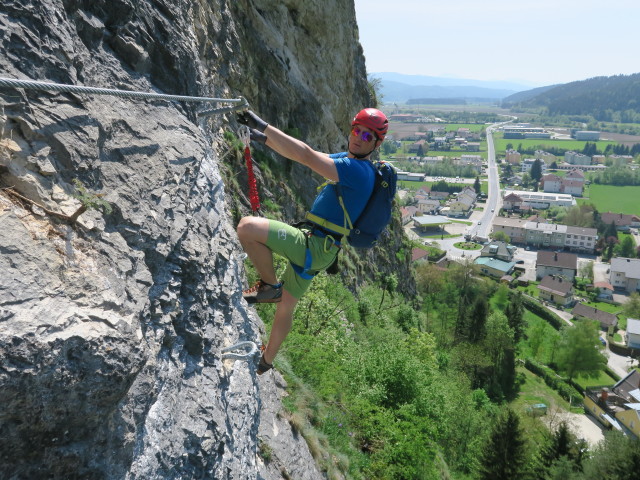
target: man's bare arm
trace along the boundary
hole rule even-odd
[[[305,143],[286,134],[272,125],[268,125],[263,133],[267,136],[266,145],[281,155],[308,167],[323,177],[330,180],[335,181],[339,180],[337,169],[333,159],[326,154],[314,150]]]

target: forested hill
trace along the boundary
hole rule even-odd
[[[523,92],[504,99],[503,104],[512,108],[537,109],[543,108],[548,115],[588,115],[600,121],[640,122],[640,73],[629,75],[619,75],[607,77],[595,77],[590,79],[559,85],[528,98],[523,98]]]

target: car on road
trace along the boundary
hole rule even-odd
[[[518,260],[514,263],[519,264],[523,264],[525,263],[524,260]]]
[[[602,337],[600,335],[599,340],[603,346],[606,346],[606,340]]]
[[[495,210],[493,207],[491,210],[492,214]]]

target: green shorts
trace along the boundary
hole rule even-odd
[[[275,220],[269,220],[269,233],[266,245],[274,252],[284,257],[294,264],[304,267],[307,247],[307,239],[312,258],[310,273],[324,270],[332,264],[340,249],[331,237],[321,237],[313,235],[308,235],[309,230],[297,228]],[[284,284],[284,289],[297,299],[301,298],[311,284],[311,279],[303,279],[297,274],[289,263],[281,280]]]

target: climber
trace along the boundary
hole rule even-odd
[[[251,216],[242,218],[237,228],[239,240],[261,279],[252,287],[243,291],[243,297],[250,303],[278,303],[268,343],[259,361],[257,373],[262,374],[270,369],[280,347],[292,327],[293,314],[297,303],[308,288],[314,275],[330,267],[335,261],[339,251],[342,234],[309,221],[293,226],[281,222],[260,217]],[[252,140],[262,143],[281,155],[308,167],[329,181],[317,196],[308,216],[319,221],[326,219],[335,225],[347,225],[346,217],[334,189],[335,182],[341,186],[342,196],[349,217],[355,219],[360,215],[372,193],[375,172],[369,156],[383,143],[388,127],[388,120],[382,112],[372,107],[360,111],[353,119],[351,132],[348,141],[348,153],[341,155],[330,155],[316,151],[307,145],[265,122],[251,111],[245,111],[238,115],[238,121],[250,128]],[[289,262],[281,280],[276,277],[273,261],[273,252],[286,258]]]

